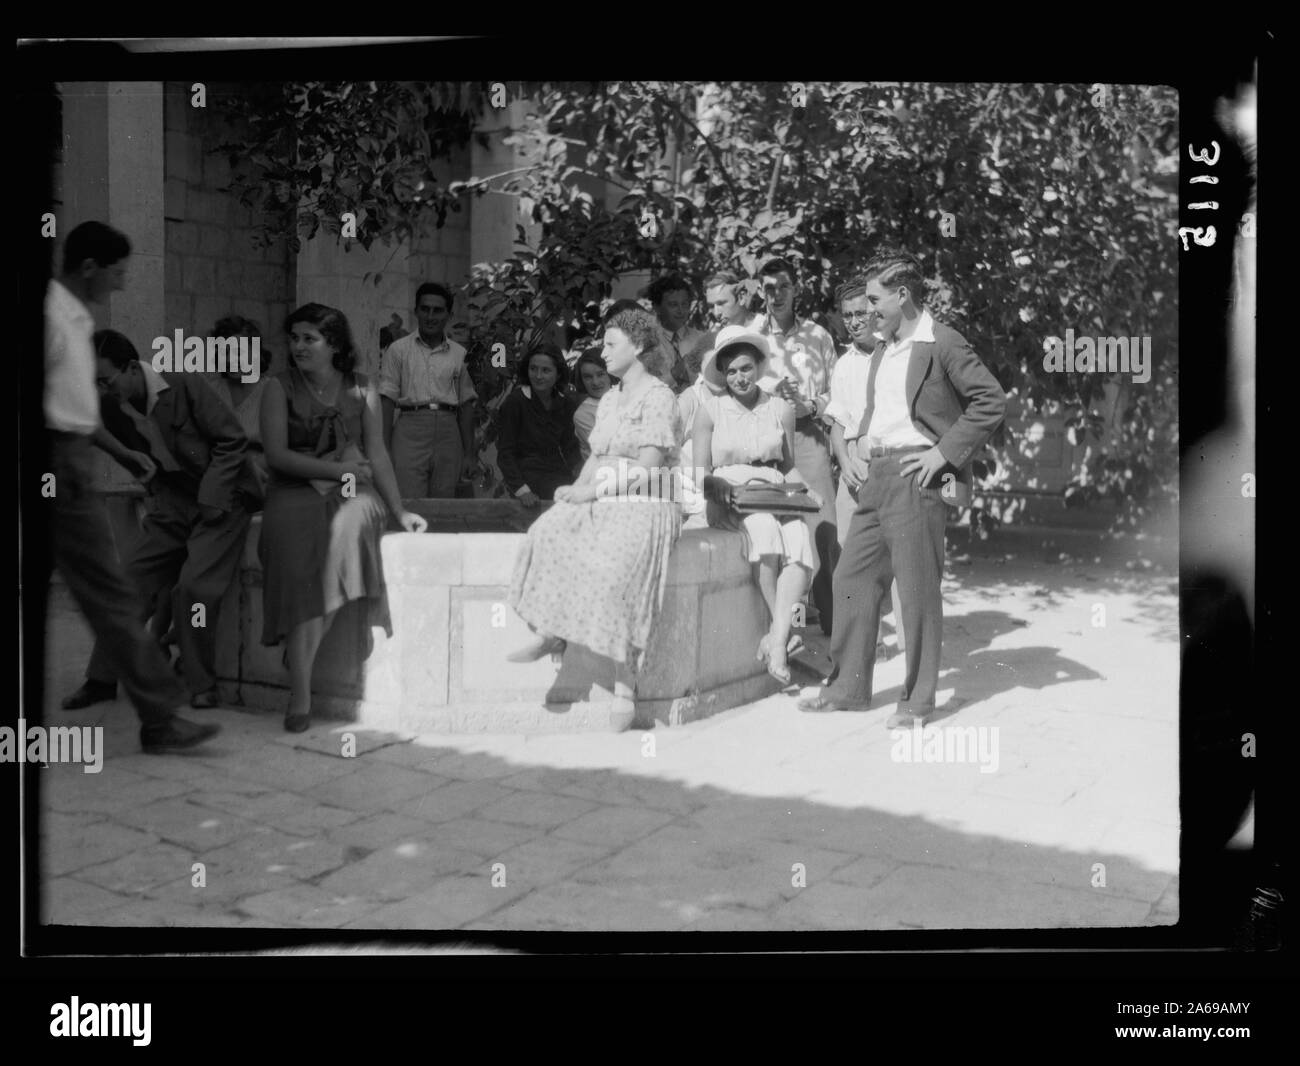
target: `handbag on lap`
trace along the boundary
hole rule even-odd
[[[795,482],[770,483],[757,478],[738,486],[731,486],[731,509],[739,515],[766,513],[798,516],[819,513],[822,507],[812,498],[806,485]],[[722,480],[711,477],[705,479],[706,490],[710,480]]]

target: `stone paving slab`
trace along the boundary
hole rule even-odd
[[[191,794],[193,801],[200,805],[238,815],[250,821],[273,827],[280,831],[301,836],[319,836],[323,831],[355,823],[362,816],[359,812],[312,801],[299,794],[269,790],[249,793],[222,791],[197,791]]]
[[[903,674],[900,656],[877,665],[878,707],[865,714],[800,715],[793,690],[686,725],[613,735],[417,736],[331,721],[296,736],[283,732],[279,715],[224,708],[189,716],[223,725],[220,741],[188,756],[147,757],[138,750],[138,721],[124,699],[57,719],[60,724],[102,724],[105,732],[103,773],[56,765],[41,771],[43,921],[71,925],[353,929],[768,930],[1121,927],[1170,924],[1178,918],[1177,602],[1163,580],[1107,576],[1090,586],[1050,568],[977,562],[945,584],[945,646],[939,727],[998,727],[1000,765],[990,774],[973,765],[897,761],[886,721]],[[48,705],[78,683],[90,642],[83,621],[67,608],[55,626]],[[1106,603],[1109,626],[1093,632],[1088,619],[1094,602]],[[204,862],[206,887],[192,885],[193,863]],[[1106,887],[1093,887],[1095,864],[1105,864]]]
[[[582,882],[566,881],[545,887],[529,894],[519,902],[469,924],[467,928],[493,930],[544,930],[578,932],[605,931],[665,931],[679,929],[698,914],[693,905],[629,892],[622,888],[614,889]],[[575,941],[571,947],[580,948],[581,941]]]
[[[430,836],[430,822],[391,812],[384,811],[365,816],[325,831],[324,838],[347,849],[358,857],[383,847],[428,840]]]
[[[806,881],[830,876],[834,870],[853,861],[852,854],[827,851],[802,844],[738,838],[726,833],[708,833],[675,825],[663,829],[624,849],[607,861],[578,872],[574,879],[593,884],[633,884],[658,891],[663,895],[706,904],[739,904],[758,908],[767,907],[797,894],[795,864],[802,865]]]
[[[247,897],[239,902],[239,911],[280,927],[339,928],[377,909],[380,905],[378,901],[358,896],[343,896],[327,892],[313,885],[296,884]]]
[[[490,821],[475,815],[436,823],[432,825],[422,822],[426,833],[432,830],[433,836],[443,845],[465,850],[486,858],[494,858],[505,852],[545,834],[545,828]]]
[[[570,880],[581,871],[608,856],[612,849],[606,846],[563,839],[552,835],[547,835],[514,847],[492,857],[489,869],[498,864],[503,868],[507,886],[530,890],[561,880]]]
[[[489,876],[467,876],[460,875],[442,879],[434,886],[399,902],[378,908],[346,924],[343,928],[442,930],[473,926],[486,915],[515,901],[528,890],[522,887],[501,886],[494,887]]]
[[[486,871],[483,859],[469,851],[436,847],[429,843],[411,841],[392,846],[381,847],[361,860],[349,864],[323,878],[317,885],[324,891],[347,896],[361,896],[386,902],[398,901],[425,890],[440,876]]]
[[[116,817],[122,822],[148,832],[167,841],[198,852],[210,851],[254,831],[257,824],[221,810],[204,807],[182,795],[118,813]]]
[[[78,879],[124,895],[135,895],[174,881],[179,877],[190,877],[195,859],[191,851],[166,843],[154,843],[147,846],[128,849],[118,849],[119,858],[82,869],[78,873]]]
[[[127,897],[73,877],[65,876],[47,879],[42,887],[41,909],[43,924],[68,925],[96,924],[96,914],[123,906],[131,900]]]
[[[51,827],[51,832],[43,833],[41,843],[41,869],[46,876],[56,876],[84,870],[123,855],[127,855],[157,843],[157,835],[135,828],[107,821],[77,824],[66,822],[60,827]]]
[[[455,781],[435,791],[429,792],[407,801],[395,808],[398,813],[432,822],[440,822],[467,816],[490,804],[515,795],[510,791],[485,778]]]
[[[527,826],[550,828],[563,825],[592,810],[594,806],[588,802],[568,797],[536,793],[520,793],[516,792],[477,809],[478,815],[486,819]]]
[[[351,772],[330,779],[304,790],[303,795],[307,802],[318,802],[360,813],[366,813],[382,810],[396,810],[409,800],[427,795],[451,780],[433,774],[392,766],[379,776],[367,769],[349,767]]]
[[[1019,880],[991,873],[973,874],[965,870],[903,865],[871,888],[816,884],[777,912],[778,916],[801,920],[828,929],[872,929],[890,927],[896,922],[927,929],[1020,929],[1076,927],[1122,927],[1146,924],[1151,905],[1105,894],[1105,890],[1089,891],[1041,887],[1027,893]],[[881,924],[882,915],[889,925]]]

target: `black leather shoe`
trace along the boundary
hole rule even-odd
[[[163,754],[187,750],[209,739],[221,731],[218,724],[199,724],[174,715],[169,722],[161,725],[142,727],[140,736],[143,751],[150,754]]]
[[[215,688],[194,695],[191,699],[190,703],[192,708],[199,709],[212,709],[220,706],[221,702]]]
[[[871,701],[857,701],[824,696],[816,696],[799,700],[797,706],[800,711],[808,713],[839,712],[865,712],[871,709]]]
[[[117,690],[116,683],[104,683],[87,679],[84,684],[61,702],[62,710],[78,710],[102,702],[110,702],[116,700]]]
[[[284,721],[284,728],[287,732],[296,733],[301,733],[307,731],[311,723],[311,714],[295,715],[286,714]]]

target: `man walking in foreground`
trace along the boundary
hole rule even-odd
[[[170,668],[159,647],[139,621],[137,593],[127,581],[115,555],[109,519],[94,488],[92,444],[111,452],[100,419],[93,336],[94,322],[87,303],[105,303],[113,292],[124,288],[130,244],[124,235],[99,222],[86,222],[67,235],[62,277],[50,281],[46,301],[44,412],[50,435],[54,485],[52,527],[55,563],[91,627],[106,663],[122,684],[141,718],[141,744],[147,753],[164,753],[193,747],[218,733],[219,725],[194,723],[174,713],[188,701],[187,693]],[[142,462],[141,474],[150,472]]]

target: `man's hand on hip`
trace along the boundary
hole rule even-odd
[[[918,479],[917,484],[922,487],[931,487],[930,483],[947,464],[947,461],[938,447],[934,446],[924,452],[910,454],[900,462],[900,473],[905,476],[915,473]]]

